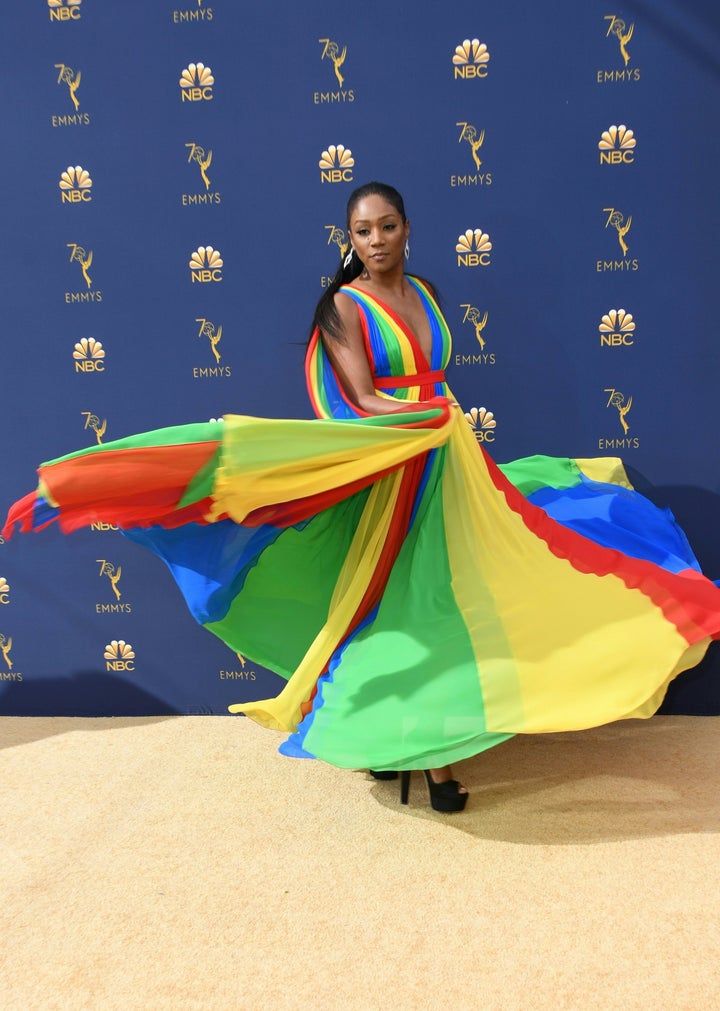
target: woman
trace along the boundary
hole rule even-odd
[[[656,712],[671,678],[699,661],[712,638],[720,637],[720,590],[702,575],[682,533],[669,516],[632,491],[619,461],[528,458],[499,469],[479,447],[443,379],[451,348],[448,330],[427,282],[403,275],[403,257],[409,229],[400,195],[375,182],[352,193],[347,211],[351,251],[318,309],[307,357],[308,388],[319,420],[310,422],[227,417],[225,422],[156,431],[76,453],[41,467],[39,490],[13,506],[5,530],[38,528],[56,520],[66,532],[97,520],[115,524],[167,561],[195,617],[234,649],[286,677],[287,685],[275,699],[230,706],[266,726],[291,732],[280,751],[345,767],[403,771],[403,801],[410,769],[426,769],[432,804],[437,810],[462,810],[467,798],[449,766],[518,734],[577,729]]]

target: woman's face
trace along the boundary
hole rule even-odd
[[[404,248],[409,232],[409,221],[403,222],[401,216],[393,206],[379,195],[371,195],[359,200],[350,216],[350,239],[359,258],[369,273],[385,273],[403,263]]]

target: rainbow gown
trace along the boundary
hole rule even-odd
[[[402,769],[437,767],[478,753],[514,735],[579,729],[629,717],[648,717],[656,711],[673,676],[699,662],[712,639],[720,636],[720,589],[702,575],[685,537],[670,515],[634,492],[618,459],[528,458],[500,468],[485,454],[443,380],[451,348],[448,328],[428,289],[411,277],[426,308],[433,336],[432,360],[427,363],[414,336],[386,306],[360,289],[345,288],[357,306],[378,393],[398,399],[398,413],[366,417],[348,401],[316,334],[307,353],[307,384],[318,421],[227,416],[223,421],[158,430],[74,453],[39,467],[40,487],[13,506],[4,531],[37,529],[56,521],[65,532],[100,521],[115,524],[166,561],[198,622],[245,656],[285,677],[287,683],[276,698],[229,707],[287,735],[280,751],[351,768]]]

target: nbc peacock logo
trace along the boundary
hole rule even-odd
[[[636,325],[631,314],[621,308],[611,310],[602,316],[599,326],[600,343],[601,347],[632,346],[634,342],[635,330]]]
[[[65,22],[73,20],[79,20],[81,16],[81,8],[82,0],[47,0],[49,12],[49,18],[51,22]]]
[[[182,71],[179,81],[182,102],[194,102],[209,101],[213,99],[213,88],[215,80],[211,69],[199,62],[190,64]]]
[[[634,155],[637,142],[633,131],[625,125],[611,125],[607,130],[603,131],[598,146],[600,154],[600,164],[614,165],[631,164],[634,160]]]
[[[455,249],[457,253],[457,266],[465,266],[469,267],[486,266],[490,264],[490,253],[492,249],[492,243],[488,234],[483,232],[481,228],[468,229],[458,237]]]
[[[495,441],[495,432],[497,425],[496,420],[492,412],[483,407],[472,407],[469,412],[465,412],[465,417],[473,432],[478,443],[490,443]]]
[[[93,183],[91,176],[87,170],[78,165],[76,166],[69,166],[62,173],[58,184],[61,194],[61,202],[73,204],[91,201],[92,197],[91,190]]]
[[[452,59],[454,70],[454,79],[464,79],[485,78],[488,73],[488,66],[490,55],[487,45],[475,38],[471,40],[466,38],[461,44],[456,46]]]
[[[211,246],[199,246],[191,255],[189,262],[192,283],[209,283],[222,281],[222,270],[224,263],[219,251]]]
[[[6,577],[0,575],[0,605],[6,605],[10,603],[10,586]]]
[[[103,656],[106,662],[106,672],[120,672],[135,671],[135,666],[134,662],[136,655],[131,644],[122,639],[118,640],[113,639],[110,643],[106,644]]]
[[[93,337],[83,338],[75,343],[72,355],[74,363],[75,373],[86,373],[103,372],[105,368],[105,361],[106,353],[101,342]]]
[[[341,144],[330,146],[322,152],[319,163],[321,183],[334,183],[349,182],[353,180],[352,169],[355,163],[351,150]]]

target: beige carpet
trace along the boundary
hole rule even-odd
[[[578,733],[516,739],[460,767],[472,795],[465,814],[444,816],[431,812],[419,773],[414,776],[410,807],[400,807],[397,784],[374,782],[366,774],[283,758],[274,751],[278,738],[241,718],[182,717],[108,720],[1,718],[0,755],[2,932],[0,936],[0,1008],[5,1009],[409,1009],[674,1009],[720,1008],[720,718],[660,717]]]

